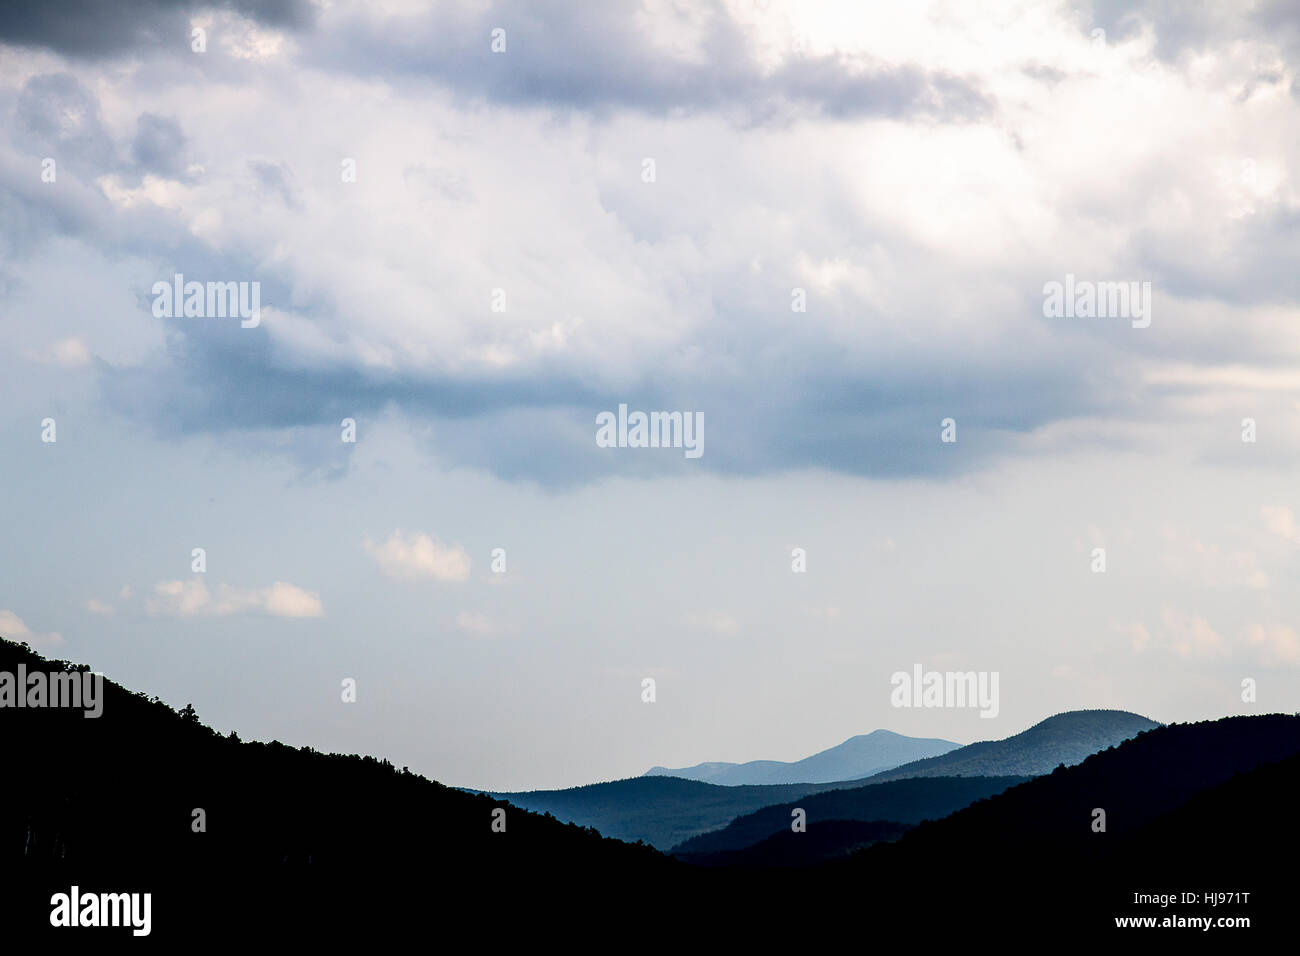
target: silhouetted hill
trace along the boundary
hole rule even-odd
[[[502,801],[451,789],[378,760],[221,737],[196,717],[106,681],[103,717],[87,720],[77,710],[0,707],[4,776],[0,790],[0,926],[13,952],[43,952],[21,944],[33,935],[67,936],[56,950],[129,938],[130,930],[51,928],[51,895],[77,885],[92,892],[151,892],[154,936],[166,940],[285,940],[298,952],[309,940],[339,943],[350,935],[444,931],[488,947],[557,938],[614,939],[659,914],[675,914],[677,931],[731,945],[795,934],[808,945],[834,942],[853,929],[887,924],[921,942],[954,932],[969,942],[1086,937],[1103,930],[1115,938],[1114,916],[1144,911],[1133,903],[1133,892],[1251,891],[1252,942],[1293,931],[1290,871],[1298,846],[1300,716],[1244,717],[1160,728],[903,833],[907,821],[840,820],[811,814],[808,833],[781,832],[742,850],[735,866],[690,866],[642,846],[622,844],[582,828],[506,806],[506,833],[491,832],[492,812]],[[754,795],[769,806],[782,787],[719,787],[671,778],[643,778],[618,784]],[[21,646],[0,640],[0,671],[62,669]],[[906,781],[914,787],[987,786],[977,780],[921,779]],[[1093,808],[1107,810],[1107,832],[1092,832]],[[804,787],[811,794],[841,796],[839,783]],[[194,808],[206,810],[206,833],[192,832]],[[845,846],[871,845],[840,861]]]
[[[1049,718],[1022,733],[1002,741],[978,743],[865,778],[808,784],[723,786],[673,777],[647,776],[559,790],[497,793],[493,795],[537,812],[549,812],[561,820],[595,828],[604,835],[628,841],[641,840],[665,851],[698,834],[722,828],[736,817],[816,793],[861,787],[865,784],[918,776],[1029,776],[1048,772],[1061,763],[1074,763],[1091,753],[1156,724],[1140,716],[1117,711],[1077,711]],[[754,837],[760,840],[775,830]]]
[[[1133,904],[1134,892],[1200,892],[1211,889],[1255,891],[1255,913],[1290,905],[1274,875],[1275,864],[1293,860],[1300,849],[1294,817],[1297,800],[1295,756],[1300,755],[1300,716],[1266,715],[1160,727],[1092,756],[1074,767],[1063,767],[936,821],[925,822],[893,844],[878,844],[821,873],[821,887],[835,895],[835,886],[888,877],[876,884],[886,902],[901,909],[918,903],[912,888],[924,885],[928,896],[974,906],[987,915],[989,895],[972,893],[973,883],[994,888],[999,907],[1017,903],[1008,918],[1026,924],[1031,918],[1060,929],[1059,914],[1078,932],[1114,930],[1113,916],[1153,911]],[[1094,810],[1105,810],[1105,832],[1093,832]]]
[[[958,744],[942,739],[909,737],[881,729],[868,734],[855,736],[836,746],[795,762],[760,760],[743,763],[710,762],[679,769],[655,767],[642,776],[672,776],[725,786],[800,783],[825,783],[857,779],[909,762],[946,753],[957,748]]]
[[[804,832],[796,833],[788,827],[741,849],[695,854],[683,858],[695,866],[718,867],[802,867],[846,857],[853,852],[879,842],[897,840],[915,824],[875,820],[830,820],[820,820]]]
[[[790,831],[792,810],[797,806],[805,811],[809,835],[820,829],[824,821],[893,821],[906,824],[941,818],[978,800],[992,796],[1028,779],[1024,777],[937,777],[933,778],[913,778],[846,789],[837,789],[804,796],[798,800],[764,808],[736,818],[724,828],[695,836],[674,847],[671,852],[674,856],[692,863],[709,862],[702,857],[741,850],[782,832]]]
[[[724,826],[737,816],[771,805],[847,784],[840,783],[754,786],[721,786],[673,777],[639,777],[560,790],[498,793],[493,796],[534,812],[547,812],[564,821],[595,828],[603,835],[630,842],[641,841],[664,850],[697,834]]]
[[[415,891],[436,874],[461,881],[459,896],[501,891],[517,880],[589,880],[592,874],[635,879],[681,866],[652,850],[603,838],[597,832],[507,806],[505,833],[492,832],[492,813],[503,801],[458,791],[371,757],[348,756],[219,736],[188,709],[183,713],[105,679],[102,716],[88,720],[79,709],[0,707],[5,772],[0,792],[0,922],[8,935],[49,929],[50,894],[73,885],[117,892],[133,887],[153,891],[156,928],[209,925],[229,903],[237,926],[261,917],[293,919],[295,899],[312,908],[345,889],[353,905],[374,880],[392,895]],[[47,661],[23,646],[0,639],[0,671],[56,671],[73,665]],[[207,832],[192,832],[192,810],[205,810]],[[259,880],[273,881],[266,905],[256,904]]]
[[[1233,775],[1229,780],[1194,794],[1185,804],[1138,827],[1112,855],[1118,866],[1141,866],[1143,861],[1156,860],[1180,868],[1185,877],[1205,886],[1221,884],[1230,861],[1248,865],[1249,850],[1263,848],[1276,862],[1294,858],[1300,847],[1300,754]]]
[[[966,848],[998,846],[1003,854],[1025,853],[1038,858],[1057,851],[1075,858],[1104,856],[1110,843],[1190,800],[1197,792],[1224,783],[1234,775],[1300,753],[1300,716],[1268,715],[1161,727],[1094,755],[1075,766],[1063,768],[976,803],[941,820],[923,824],[898,849],[917,860],[929,852],[948,854]],[[1090,825],[1094,807],[1106,810],[1106,834],[1093,833]]]
[[[1001,740],[977,742],[939,756],[916,761],[873,775],[869,780],[876,782],[922,776],[1034,776],[1049,773],[1061,764],[1072,767],[1090,755],[1161,725],[1139,715],[1117,710],[1080,710],[1057,714],[1016,735]]]

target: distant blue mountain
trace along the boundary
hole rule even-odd
[[[597,830],[603,835],[630,842],[640,840],[665,851],[699,834],[725,827],[736,818],[772,806],[783,805],[788,818],[790,801],[823,791],[852,789],[891,780],[919,777],[1029,777],[1051,773],[1059,764],[1069,766],[1159,724],[1139,715],[1118,711],[1074,711],[1050,717],[1026,731],[1003,740],[982,742],[962,747],[947,741],[910,738],[884,731],[852,738],[843,745],[794,763],[757,760],[761,773],[781,772],[796,777],[816,777],[821,779],[797,782],[750,784],[717,782],[736,779],[727,772],[753,765],[704,764],[699,772],[713,774],[707,781],[681,777],[698,769],[672,770],[657,768],[640,777],[561,790],[491,794],[517,806]],[[907,762],[893,747],[906,748],[917,744],[940,747],[940,755]],[[891,770],[872,770],[874,760],[893,765]],[[900,822],[916,819],[891,809]],[[850,762],[836,767],[836,754]],[[861,819],[854,812],[845,819]]]
[[[1036,776],[1050,773],[1059,765],[1072,766],[1109,747],[1116,746],[1141,733],[1159,727],[1158,723],[1138,714],[1116,710],[1097,709],[1065,712],[1050,717],[1020,733],[1001,740],[977,742],[938,756],[914,761],[871,775],[870,783],[916,777],[943,776]]]
[[[909,737],[881,729],[868,734],[855,736],[839,745],[794,762],[759,760],[744,763],[710,762],[679,769],[653,767],[642,776],[671,776],[723,786],[823,783],[860,779],[914,761],[939,756],[956,749],[961,745],[941,739]]]
[[[496,793],[490,795],[535,813],[548,813],[565,822],[598,829],[602,835],[629,842],[641,840],[663,851],[702,832],[725,827],[732,819],[770,805],[796,800],[807,794],[849,785],[842,783],[741,786],[719,786],[682,778],[644,776],[562,790]]]

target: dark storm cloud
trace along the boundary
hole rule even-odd
[[[18,97],[15,109],[16,129],[24,143],[35,146],[69,166],[101,171],[113,170],[118,164],[114,143],[104,124],[96,95],[70,73],[35,75],[25,85]]]
[[[299,204],[292,182],[292,174],[285,164],[259,160],[249,160],[248,165],[260,188],[266,192],[279,198],[287,207],[296,208]]]
[[[1062,418],[1104,412],[1133,413],[1133,407],[1117,408],[1133,390],[1101,388],[1071,372],[1077,353],[1027,362],[978,363],[956,354],[916,354],[885,364],[837,355],[815,340],[795,346],[768,368],[757,358],[730,378],[680,375],[641,379],[616,390],[593,387],[582,372],[550,367],[511,374],[450,374],[379,371],[334,365],[308,367],[279,355],[266,328],[246,330],[233,321],[169,318],[166,361],[132,368],[99,367],[102,394],[111,406],[166,436],[302,429],[318,430],[333,443],[342,418],[371,421],[393,410],[433,430],[430,450],[449,464],[481,468],[507,481],[522,480],[553,488],[570,487],[615,474],[648,476],[690,468],[744,476],[812,468],[879,477],[942,476],[977,468],[1015,445],[1016,436]],[[595,445],[595,416],[622,403],[633,409],[703,411],[705,455],[696,463],[675,452],[612,455]],[[958,446],[939,443],[940,422],[951,415],[959,422]],[[303,464],[318,465],[300,448],[292,454]],[[228,264],[216,272],[236,275]],[[274,285],[263,300],[275,300]]]
[[[295,29],[307,28],[314,21],[316,10],[308,0],[228,0],[224,2],[206,3],[189,0],[123,0],[117,3],[98,0],[61,0],[57,2],[25,2],[21,0],[9,0],[0,6],[0,43],[46,48],[75,57],[96,57],[167,45],[189,46],[191,16],[205,9],[220,8],[229,9],[270,26]]]
[[[1167,284],[1182,296],[1207,299],[1240,305],[1295,305],[1300,299],[1300,223],[1300,206],[1280,203],[1228,228],[1224,249],[1194,257],[1188,256],[1176,259],[1163,252],[1158,242],[1139,235],[1134,243],[1145,261],[1152,264],[1166,278]]]
[[[626,3],[597,4],[564,0],[533,4],[441,4],[415,15],[386,18],[365,4],[339,10],[324,32],[313,31],[318,10],[306,0],[232,0],[216,4],[162,0],[142,0],[124,5],[75,0],[71,3],[13,5],[0,14],[0,43],[45,47],[75,57],[98,57],[162,47],[189,51],[191,15],[212,7],[232,9],[265,24],[300,32],[306,62],[361,75],[421,75],[466,96],[514,106],[536,105],[598,112],[623,108],[656,114],[710,110],[725,111],[746,122],[778,121],[820,115],[846,119],[866,116],[912,117],[950,121],[978,118],[992,111],[992,99],[969,80],[941,70],[882,63],[868,56],[792,54],[773,72],[756,61],[749,36],[719,2],[701,5],[707,15],[701,56],[688,58],[654,45]],[[490,52],[491,33],[498,26],[506,31],[506,54]]]
[[[627,109],[657,114],[714,110],[732,113],[744,120],[790,119],[821,115],[840,118],[913,116],[949,120],[972,119],[990,113],[993,101],[970,81],[946,72],[885,64],[866,56],[791,54],[779,68],[769,72],[756,61],[750,38],[719,2],[700,5],[708,13],[699,56],[682,56],[654,45],[624,4],[597,4],[565,1],[524,5],[501,3],[477,6],[450,4],[413,16],[378,19],[368,11],[355,14],[316,38],[306,56],[318,63],[364,75],[421,74],[465,96],[516,106],[542,106],[598,112]],[[505,30],[505,53],[491,52],[492,31]]]
[[[690,348],[734,361],[735,374],[670,362],[615,391],[604,385],[600,354],[581,367],[541,362],[507,373],[378,370],[350,360],[300,354],[270,334],[275,318],[258,330],[206,319],[153,319],[142,290],[141,321],[163,323],[167,351],[135,367],[97,366],[108,404],[164,434],[254,435],[262,431],[316,429],[332,444],[315,465],[334,475],[341,466],[334,431],[343,417],[372,418],[394,408],[435,433],[434,450],[448,462],[482,468],[502,477],[561,487],[616,473],[645,474],[690,467],[744,475],[811,467],[877,476],[944,475],[974,467],[1045,424],[1090,415],[1141,418],[1131,356],[1101,340],[1112,332],[1099,326],[1064,333],[1079,350],[1048,347],[1016,330],[979,354],[960,353],[961,343],[884,332],[873,348],[839,348],[813,324],[781,336],[780,361],[770,362],[771,342],[736,335],[750,316],[724,303],[701,319]],[[866,57],[793,55],[772,70],[760,67],[740,26],[714,5],[699,57],[657,49],[620,6],[553,3],[474,8],[451,4],[413,18],[383,19],[371,9],[356,6],[300,40],[305,60],[360,74],[387,74],[424,94],[427,78],[470,100],[602,112],[634,111],[662,115],[711,110],[749,122],[820,116],[963,120],[992,111],[993,103],[962,77],[913,65],[883,65]],[[42,233],[55,231],[159,264],[157,278],[260,280],[266,306],[294,302],[294,275],[268,275],[255,252],[223,254],[202,241],[179,212],[143,202],[116,209],[100,191],[76,188],[104,172],[184,178],[191,146],[178,120],[148,111],[112,138],[93,91],[68,73],[32,77],[14,100],[12,134],[24,157],[52,155],[76,175],[45,191],[32,171],[0,184],[1,248],[31,248]],[[1156,231],[1132,235],[1130,252],[1163,295],[1215,298],[1231,303],[1296,302],[1297,211],[1282,205],[1235,228],[1228,254],[1212,261],[1194,243],[1184,250]],[[674,454],[608,455],[594,445],[595,415],[624,403],[645,410],[703,411],[706,454],[697,466]],[[244,192],[294,209],[291,226],[313,222],[309,165],[299,164],[300,183],[287,162],[270,156],[242,159],[236,169]],[[460,203],[475,195],[454,165],[406,165],[401,176]],[[1251,358],[1259,343],[1156,339],[1139,347],[1176,353],[1214,346],[1214,359]],[[329,302],[294,303],[295,313],[342,337],[350,324]],[[1165,36],[1185,48],[1210,35],[1201,20],[1171,14]],[[1022,315],[1035,316],[1044,274],[1028,269]],[[828,208],[826,232],[862,236],[865,230],[836,221],[850,206],[836,202]],[[715,288],[746,288],[754,281],[741,265],[738,275],[712,275]],[[955,447],[938,443],[939,422],[956,417],[961,438]],[[1104,21],[1117,37],[1137,27],[1118,9]],[[491,29],[507,29],[507,54],[489,52]],[[931,304],[918,295],[913,329],[925,329]],[[1037,64],[1026,71],[1050,84],[1065,74]],[[861,301],[835,319],[870,320]],[[181,18],[183,5],[143,5]],[[927,249],[902,258],[931,268]],[[312,462],[310,437],[292,454]],[[788,291],[778,287],[756,301],[780,301]],[[330,240],[304,229],[301,245]],[[885,234],[895,255],[903,239]]]
[[[40,74],[29,79],[17,97],[14,109],[14,140],[23,150],[54,158],[62,170],[71,170],[87,182],[104,173],[123,173],[136,180],[147,173],[172,178],[184,178],[188,161],[186,137],[178,121],[172,117],[146,112],[138,117],[135,136],[129,145],[117,143],[104,124],[99,101],[95,94],[70,73]]]
[[[1252,5],[1197,3],[1174,0],[1093,0],[1081,8],[1085,29],[1099,27],[1106,30],[1108,42],[1128,40],[1149,26],[1155,33],[1155,56],[1167,62],[1176,61],[1185,55],[1224,49],[1234,43],[1252,40],[1275,44],[1294,68],[1300,58],[1300,5],[1293,0],[1268,0]]]
[[[183,175],[187,164],[185,160],[186,139],[178,122],[174,118],[146,113],[139,117],[136,137],[132,146],[132,159],[140,170],[174,178]]]

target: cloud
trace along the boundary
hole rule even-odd
[[[25,350],[25,355],[29,360],[44,363],[56,364],[66,368],[81,368],[92,363],[92,355],[84,340],[78,336],[59,340],[44,351]]]
[[[58,647],[64,644],[64,640],[58,632],[53,632],[42,634],[32,632],[23,620],[10,610],[0,610],[0,634],[10,641],[25,642],[35,649],[46,649]]]
[[[1240,367],[1245,375],[1298,358],[1290,324],[1300,292],[1300,215],[1288,175],[1300,160],[1296,145],[1294,98],[1260,93],[1243,109],[1235,93],[1273,46],[1269,29],[1246,30],[1209,73],[1149,58],[1144,32],[1098,53],[1068,7],[1013,28],[955,8],[917,13],[925,27],[884,31],[869,8],[798,52],[785,25],[726,4],[623,6],[555,2],[535,5],[328,6],[310,31],[294,5],[236,8],[300,30],[280,56],[205,85],[150,46],[130,72],[74,64],[59,72],[16,71],[0,92],[13,123],[0,142],[0,239],[44,262],[60,261],[51,236],[67,236],[105,263],[136,255],[157,273],[138,282],[132,325],[151,342],[133,361],[109,361],[110,343],[79,327],[57,333],[87,342],[104,406],[165,436],[268,434],[305,470],[341,476],[349,450],[310,433],[347,417],[395,413],[439,433],[429,452],[446,463],[559,489],[612,476],[753,475],[812,468],[884,478],[968,474],[1020,453],[1057,454],[1126,430],[1138,442],[1224,387],[1204,376],[1174,383],[1146,377],[1161,362]],[[703,459],[596,449],[593,417],[626,401],[640,408],[703,411],[710,434]],[[1070,271],[1086,278],[1152,279],[1157,302],[1151,330],[1089,320],[1043,320],[1041,287]],[[261,281],[266,316],[258,329],[150,316],[149,285],[178,271],[197,279]],[[1054,66],[1051,89],[1025,75],[1027,50]],[[37,156],[59,157],[58,187],[38,182]],[[941,447],[937,423],[956,417],[961,441]],[[358,159],[357,183],[339,182],[339,157]],[[508,53],[490,53],[490,28],[508,29]],[[1256,177],[1216,176],[1248,156]],[[22,274],[14,269],[0,281],[6,309]],[[642,157],[657,158],[657,182],[640,181]],[[489,312],[490,292],[506,289],[508,311]],[[792,288],[806,290],[808,313],[791,312]],[[518,156],[528,156],[527,186],[520,186]]]
[[[1113,628],[1128,638],[1134,651],[1139,653],[1145,650],[1151,643],[1151,634],[1145,626],[1137,621],[1125,624],[1114,624]]]
[[[243,614],[256,614],[286,618],[319,618],[325,615],[319,594],[284,582],[276,582],[265,588],[242,589],[223,584],[219,585],[215,594],[210,593],[202,578],[196,578],[185,581],[176,580],[159,582],[154,586],[154,595],[146,603],[146,613],[152,616],[181,617],[218,617]]]
[[[841,119],[918,117],[946,121],[983,117],[993,110],[993,100],[971,80],[944,70],[881,61],[865,53],[803,51],[787,33],[787,49],[775,67],[760,56],[759,37],[719,1],[704,0],[690,8],[664,5],[633,13],[626,6],[555,0],[530,7],[526,16],[512,3],[446,3],[436,9],[378,15],[371,10],[349,10],[326,18],[310,56],[319,66],[394,79],[427,77],[461,95],[513,107],[541,106],[606,114],[625,109],[659,116],[717,110],[743,123],[788,122],[819,116]],[[505,52],[493,53],[490,40],[496,28],[505,29]]]
[[[1134,652],[1143,653],[1149,649],[1160,650],[1184,660],[1200,660],[1217,658],[1231,655],[1231,644],[1210,626],[1206,619],[1167,608],[1161,614],[1161,628],[1152,633],[1145,625],[1137,622],[1115,625],[1115,629],[1129,638]]]
[[[1271,533],[1283,538],[1292,543],[1300,543],[1300,528],[1297,524],[1292,509],[1286,506],[1262,506],[1260,510],[1261,517],[1267,530]]]
[[[288,207],[297,209],[298,205],[292,181],[292,174],[285,164],[259,160],[249,160],[249,169],[262,189],[280,199]]]
[[[106,127],[97,95],[73,74],[61,72],[31,76],[21,88],[15,106],[15,127],[24,133],[28,144],[39,147],[42,153],[55,159],[59,170],[108,171],[120,167],[115,144],[110,130]]]
[[[0,19],[0,42],[23,46],[43,47],[76,57],[96,57],[174,45],[179,50],[190,52],[190,18],[201,10],[215,8],[229,10],[271,26],[299,29],[309,26],[314,19],[316,6],[308,0],[137,0],[124,4],[107,4],[94,0],[67,0],[55,6],[41,3],[7,5]]]
[[[1215,631],[1205,619],[1182,614],[1167,608],[1161,615],[1164,626],[1164,639],[1167,647],[1177,656],[1184,659],[1211,658],[1230,654],[1231,650],[1228,641]]]
[[[1268,627],[1256,624],[1249,629],[1247,638],[1250,645],[1262,649],[1266,663],[1292,666],[1300,665],[1300,636],[1293,628],[1283,625]]]
[[[1248,4],[1195,4],[1172,0],[1094,0],[1079,5],[1085,10],[1090,8],[1095,22],[1107,31],[1107,42],[1124,41],[1140,37],[1145,29],[1155,36],[1154,55],[1168,63],[1183,57],[1222,49],[1226,45],[1246,42],[1267,36],[1284,49],[1293,52],[1300,47],[1300,12],[1290,0],[1263,0]],[[1261,74],[1268,77],[1267,64],[1261,64]]]
[[[141,171],[173,178],[182,178],[186,173],[186,138],[179,124],[174,118],[144,112],[138,119],[138,130],[131,149],[132,160]]]
[[[1204,618],[1197,617],[1166,608],[1161,615],[1162,628],[1151,642],[1149,634],[1146,641],[1184,660],[1205,659],[1229,655],[1232,651],[1229,642],[1212,628]]]
[[[104,616],[110,616],[114,614],[115,610],[114,606],[105,602],[101,601],[96,598],[91,598],[86,603],[86,608],[93,613]]]
[[[407,534],[399,529],[392,532],[382,544],[376,544],[368,538],[362,542],[366,552],[377,562],[384,573],[392,577],[405,578],[432,578],[439,581],[461,582],[468,579],[472,560],[461,545],[446,547],[426,534],[415,532]]]
[[[55,177],[76,173],[88,181],[103,176],[123,176],[128,183],[139,186],[147,176],[189,181],[189,142],[176,118],[146,110],[135,119],[135,133],[128,143],[124,130],[113,130],[105,120],[99,96],[72,72],[53,72],[33,75],[23,84],[15,105],[15,128],[23,133],[27,147],[38,147],[41,153],[55,160]]]

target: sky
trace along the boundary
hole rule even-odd
[[[224,734],[380,756],[449,784],[505,791],[570,786],[710,760],[798,759],[874,728],[962,743],[1011,735],[1062,709],[1122,708],[1165,722],[1300,709],[1300,334],[1300,14],[1294,4],[720,2],[355,3],[288,0],[74,2],[0,12],[0,634],[197,713]],[[892,674],[924,670],[998,673],[999,709],[893,707]],[[701,418],[701,452],[598,443],[597,416],[625,407]],[[168,314],[155,288],[185,281],[258,284],[258,317]],[[1047,304],[1050,284],[1134,283],[1151,297],[1144,314],[1057,315]]]

